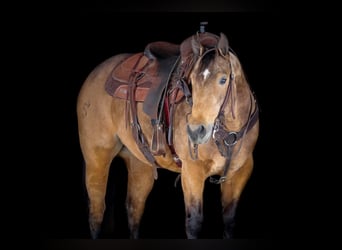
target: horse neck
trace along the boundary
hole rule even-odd
[[[224,108],[224,122],[229,129],[234,130],[241,128],[246,122],[250,114],[254,108],[254,103],[252,100],[253,96],[243,70],[241,64],[238,59],[234,54],[230,53],[230,57],[233,75],[235,76],[229,84],[231,84],[230,89],[231,93],[227,92],[229,96],[226,104]]]

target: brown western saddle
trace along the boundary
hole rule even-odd
[[[105,90],[113,97],[127,100],[126,111],[126,121],[131,125],[133,134],[140,149],[146,158],[155,166],[159,167],[155,161],[154,156],[159,155],[164,155],[166,151],[166,143],[168,145],[178,166],[181,167],[181,162],[176,153],[173,146],[173,118],[175,105],[185,99],[191,106],[191,92],[189,88],[188,77],[191,70],[196,59],[193,53],[191,42],[193,37],[189,37],[179,45],[162,41],[153,42],[148,44],[143,52],[129,55],[113,69],[105,84]],[[149,147],[138,120],[136,106],[136,102],[143,102],[143,111],[150,117],[153,128],[153,137]],[[218,41],[219,36],[206,32],[196,33],[194,38],[199,40],[205,48],[212,48],[216,46]]]

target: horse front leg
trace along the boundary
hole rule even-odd
[[[223,215],[224,229],[223,238],[228,239],[233,238],[233,231],[235,224],[235,216],[238,203],[242,192],[251,174],[253,166],[253,157],[249,157],[242,167],[233,173],[228,173],[228,177],[226,181],[221,184],[221,200],[223,211]]]
[[[203,214],[203,193],[205,181],[205,175],[202,168],[194,163],[183,164],[181,177],[182,187],[184,196],[186,219],[185,225],[186,227],[186,234],[188,239],[197,239],[202,228]]]
[[[142,216],[144,212],[146,200],[153,187],[154,182],[153,167],[147,164],[142,162],[136,158],[132,155],[124,157],[126,164],[128,172],[128,183],[127,190],[126,205],[128,220],[128,224],[130,232],[130,239],[139,239],[139,229]]]

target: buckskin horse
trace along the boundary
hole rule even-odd
[[[259,133],[258,103],[248,83],[239,59],[229,46],[227,37],[222,32],[218,35],[201,30],[178,44],[158,41],[147,44],[143,52],[115,55],[101,63],[90,73],[80,89],[77,102],[78,131],[81,149],[85,163],[85,180],[89,203],[89,224],[91,236],[94,240],[99,237],[105,209],[105,200],[107,181],[112,160],[117,156],[122,157],[127,168],[128,177],[126,205],[130,238],[135,239],[139,238],[139,227],[145,207],[146,200],[158,175],[158,167],[179,173],[185,203],[185,230],[187,239],[199,238],[203,216],[203,192],[207,178],[213,183],[220,185],[223,223],[223,239],[232,237],[235,216],[239,199],[253,169],[253,153]]]

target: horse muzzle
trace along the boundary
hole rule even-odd
[[[187,133],[190,140],[193,144],[202,144],[207,142],[211,136],[212,132],[213,126],[212,124],[206,125],[201,124],[197,125],[189,124],[187,126]]]

